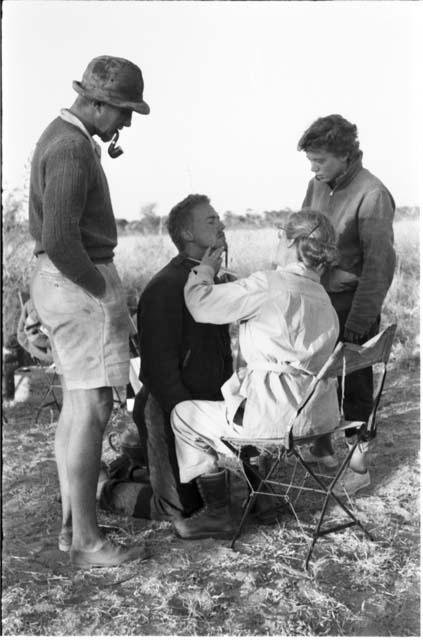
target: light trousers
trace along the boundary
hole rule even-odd
[[[227,421],[225,401],[189,400],[177,404],[171,414],[171,425],[175,435],[175,446],[181,482],[186,483],[201,475],[212,472],[215,468],[219,453],[227,457],[236,457],[221,440],[222,437],[242,437],[243,427]]]

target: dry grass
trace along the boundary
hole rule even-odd
[[[44,410],[40,425],[32,424],[40,389],[26,402],[4,406],[3,444],[4,458],[3,483],[4,546],[3,551],[3,635],[170,635],[385,636],[419,636],[419,452],[418,293],[418,243],[417,222],[398,223],[395,228],[399,258],[394,282],[385,305],[385,323],[395,318],[399,324],[398,341],[380,412],[379,436],[371,452],[372,487],[353,502],[363,520],[375,536],[375,542],[367,540],[355,529],[328,536],[315,548],[310,575],[301,568],[307,543],[301,530],[291,516],[273,527],[260,527],[250,522],[233,552],[228,543],[212,540],[185,542],[176,538],[169,523],[156,523],[99,513],[101,524],[116,527],[112,536],[121,541],[146,542],[152,555],[148,560],[109,570],[73,570],[66,555],[56,549],[60,510],[53,446],[57,415]],[[149,278],[175,254],[166,236],[121,238],[116,260],[127,289],[130,303],[134,304]],[[269,248],[272,230],[230,231],[231,268],[243,275],[263,266],[262,256],[271,259]],[[9,254],[9,304],[17,290],[27,287],[31,245],[22,239]],[[115,413],[108,430],[121,429],[131,419],[120,411]],[[239,502],[245,488],[234,478],[234,500]],[[316,518],[316,511],[299,513],[307,522]],[[105,441],[104,456],[107,461],[115,456]]]
[[[227,542],[209,540],[186,542],[175,537],[170,523],[154,523],[98,512],[102,524],[115,527],[114,538],[135,543],[145,541],[151,553],[150,559],[107,570],[74,570],[56,547],[60,508],[52,445],[56,416],[45,410],[41,424],[33,425],[34,407],[41,397],[34,394],[29,402],[5,406],[3,499],[5,544],[3,554],[3,634],[8,635],[272,635],[284,636],[419,635],[419,511],[418,507],[419,465],[419,374],[391,371],[380,415],[379,437],[371,450],[372,488],[354,500],[355,508],[376,539],[372,543],[356,529],[328,536],[317,545],[309,575],[302,568],[307,541],[293,518],[288,516],[278,525],[261,528],[251,521],[232,552]],[[108,430],[122,429],[129,418],[120,410],[115,413]],[[308,511],[301,500],[296,504],[303,522],[315,522],[316,510]],[[238,505],[246,489],[233,477],[234,502]],[[104,459],[108,460],[114,455],[105,441]]]

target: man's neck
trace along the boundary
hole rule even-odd
[[[95,134],[95,128],[88,117],[86,113],[75,104],[73,104],[72,107],[68,108],[68,111],[81,121],[91,136]]]
[[[194,260],[201,261],[202,258],[206,250],[202,248],[197,246],[188,245],[184,250],[184,254],[189,258],[193,259]]]

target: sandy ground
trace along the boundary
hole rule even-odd
[[[372,486],[354,502],[372,524],[379,546],[374,558],[362,555],[374,553],[375,546],[357,542],[358,535],[345,545],[343,534],[332,559],[318,553],[312,582],[308,579],[291,559],[299,547],[293,533],[291,538],[290,557],[262,553],[260,567],[248,559],[247,544],[253,549],[269,535],[269,550],[273,549],[281,530],[263,530],[253,525],[248,527],[235,552],[229,549],[229,544],[211,540],[187,542],[176,539],[169,523],[155,523],[99,513],[100,521],[120,540],[133,540],[147,542],[152,557],[136,565],[110,570],[85,572],[72,569],[66,555],[56,549],[60,507],[52,445],[57,414],[52,408],[44,409],[39,422],[34,424],[35,410],[41,398],[41,388],[34,389],[29,401],[5,404],[3,415],[3,596],[4,634],[90,635],[223,634],[289,634],[292,612],[278,603],[277,618],[263,614],[277,566],[285,573],[276,580],[287,580],[286,587],[295,590],[299,601],[322,602],[322,611],[336,597],[335,618],[319,625],[313,620],[295,627],[297,635],[307,635],[312,630],[318,635],[419,636],[420,589],[416,569],[419,565],[419,451],[420,445],[419,372],[394,373],[389,376],[380,412],[378,437],[371,451]],[[240,592],[247,598],[241,625],[230,621],[223,603],[240,608]],[[127,419],[117,411],[107,431],[123,429]],[[115,455],[105,442],[104,457],[109,460]],[[194,615],[203,606],[208,615]],[[204,593],[211,599],[208,605]]]

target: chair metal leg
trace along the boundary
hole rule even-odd
[[[58,401],[53,389],[52,388],[52,393],[53,399],[52,404],[55,404],[58,411],[60,412],[62,407],[61,406],[60,402]]]
[[[117,398],[113,400],[114,404],[118,404],[120,408],[124,408],[125,406],[125,400],[124,402],[121,398],[118,390],[117,387],[113,387],[113,391],[116,397]]]
[[[245,506],[237,529],[232,539],[231,543],[230,548],[233,549],[236,541],[239,536],[244,525],[246,519],[254,503],[256,495],[254,491],[251,491],[249,496],[247,500],[246,506]]]
[[[59,412],[61,409],[61,407],[56,398],[54,397],[53,401],[48,402],[44,402],[39,406],[34,420],[34,424],[37,424],[40,415],[43,409],[47,408],[47,407],[55,405]]]
[[[257,495],[260,494],[260,490],[273,473],[280,461],[280,456],[278,455],[264,479],[245,461],[242,463],[247,466],[260,481],[257,490],[253,488],[243,468],[243,474],[250,489],[249,497],[243,511],[240,522],[229,547],[234,550],[234,545],[241,532],[247,517],[251,510],[255,501]]]
[[[49,385],[43,396],[40,404],[38,407],[34,421],[34,424],[37,424],[40,415],[43,409],[49,406],[55,405],[59,412],[61,410],[61,406],[55,394],[54,389],[54,385],[57,377],[57,373],[54,373],[53,377],[48,382]],[[52,401],[46,402],[46,400],[50,393],[52,397]]]
[[[323,536],[355,525],[360,527],[367,537],[373,540],[371,535],[356,517],[338,497],[333,493],[333,489],[349,462],[355,450],[359,443],[358,439],[342,463],[335,476],[327,488],[326,486],[302,459],[295,449],[292,451],[300,463],[326,493],[319,519],[314,531],[312,541],[309,548],[305,563],[305,567],[308,571],[308,566],[313,550],[318,538]],[[330,497],[332,497],[350,518],[349,522],[334,526],[324,530],[321,529],[324,517],[326,513]]]
[[[259,474],[255,468],[246,461],[243,461],[243,465],[249,469],[256,478],[260,481],[258,487],[254,492],[259,493],[261,488],[272,475],[274,471],[280,462],[280,455],[275,458],[275,459],[269,470],[267,472],[264,478]],[[248,485],[251,486],[250,482],[244,471],[244,474],[246,477]]]

